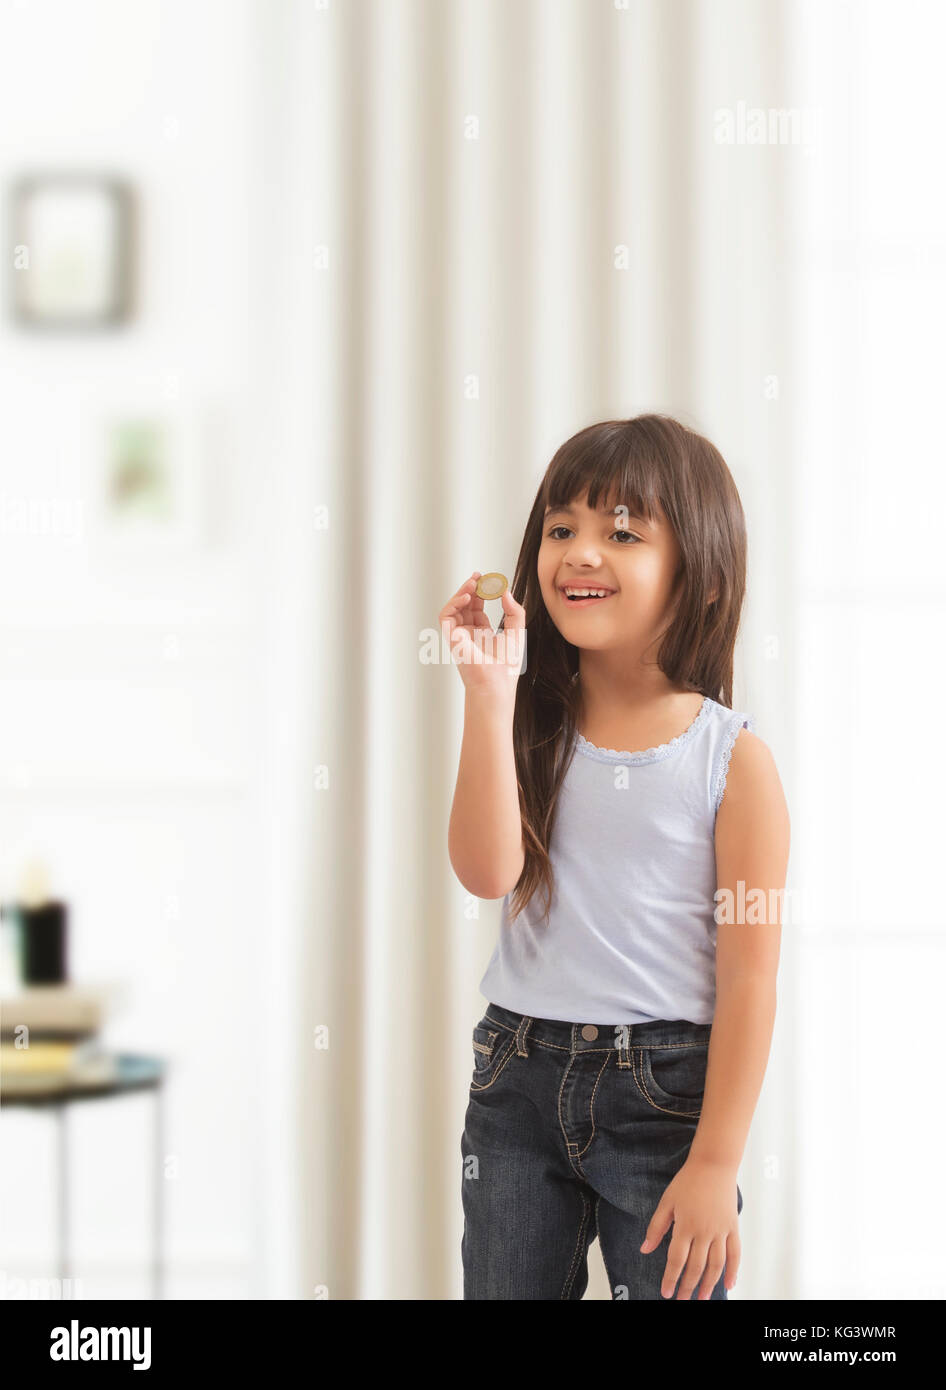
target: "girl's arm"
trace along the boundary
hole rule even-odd
[[[707,1300],[724,1269],[727,1290],[734,1286],[741,1256],[737,1209],[737,1174],[768,1061],[776,1008],[776,978],[780,946],[782,896],[786,879],[790,832],[788,812],[776,766],[766,743],[746,729],[734,741],[724,794],[716,819],[717,887],[730,892],[735,911],[726,922],[717,908],[716,999],[700,1118],[685,1162],[666,1189],[652,1217],[641,1250],[650,1254],[674,1224],[661,1287],[662,1296],[688,1300],[699,1283],[699,1297]],[[754,909],[755,890],[762,890],[762,911]]]
[[[688,1158],[736,1171],[741,1160],[767,1065],[776,1012],[776,978],[780,951],[781,913],[789,853],[790,827],[787,805],[774,759],[767,745],[753,733],[744,729],[734,741],[725,789],[716,820],[716,856],[718,889],[717,908],[716,1004],[710,1042],[702,1111]],[[724,920],[723,910],[727,900],[733,908]]]
[[[463,738],[448,835],[448,851],[452,867],[463,887],[477,898],[496,899],[513,890],[521,874],[525,859],[513,739],[513,724],[516,684],[504,677],[504,689],[466,689]]]
[[[500,597],[503,611],[503,629],[494,631],[484,611],[484,600],[475,593],[480,573],[476,570],[439,613],[440,628],[448,641],[465,689],[464,726],[458,773],[448,833],[448,851],[452,867],[462,885],[474,896],[487,899],[502,897],[514,888],[522,872],[525,858],[513,735],[517,684],[525,651],[525,611],[506,586]]]

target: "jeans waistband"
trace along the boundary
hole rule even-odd
[[[698,1023],[688,1020],[656,1020],[632,1024],[587,1024],[526,1016],[490,1001],[485,1014],[494,1022],[522,1036],[574,1051],[627,1048],[637,1046],[647,1047],[688,1043],[709,1043],[712,1023]]]

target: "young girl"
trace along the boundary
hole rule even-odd
[[[499,940],[479,988],[489,1005],[473,1032],[473,1070],[463,1138],[464,1299],[581,1299],[587,1287],[587,1250],[597,1236],[614,1299],[727,1299],[740,1261],[738,1170],[767,1063],[775,1015],[781,901],[789,852],[789,818],[778,772],[750,714],[731,710],[733,653],[745,588],[746,535],[740,498],[722,456],[707,440],[669,417],[648,415],[589,426],[562,445],[550,463],[531,510],[497,641],[471,576],[439,614],[466,690],[464,732],[449,834],[450,863],[464,887],[479,898],[503,898]]]

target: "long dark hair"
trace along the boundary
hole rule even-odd
[[[559,792],[574,746],[581,695],[575,682],[579,668],[579,649],[564,639],[550,618],[537,579],[537,560],[547,508],[568,505],[587,492],[588,507],[626,504],[630,511],[654,522],[660,509],[676,535],[681,557],[676,582],[679,595],[675,615],[661,642],[656,662],[671,681],[731,708],[734,648],[745,592],[747,542],[744,513],[734,481],[721,454],[708,440],[670,417],[650,413],[629,420],[594,423],[575,434],[557,449],[539,486],[526,527],[511,589],[526,614],[526,668],[517,682],[513,737],[525,853],[524,867],[510,899],[511,917],[518,917],[541,885],[545,893],[545,919],[548,923],[554,877],[548,851]]]

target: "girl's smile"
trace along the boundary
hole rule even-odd
[[[560,585],[560,592],[570,607],[586,607],[603,602],[615,593],[615,589],[588,583],[583,585],[576,583]]]

